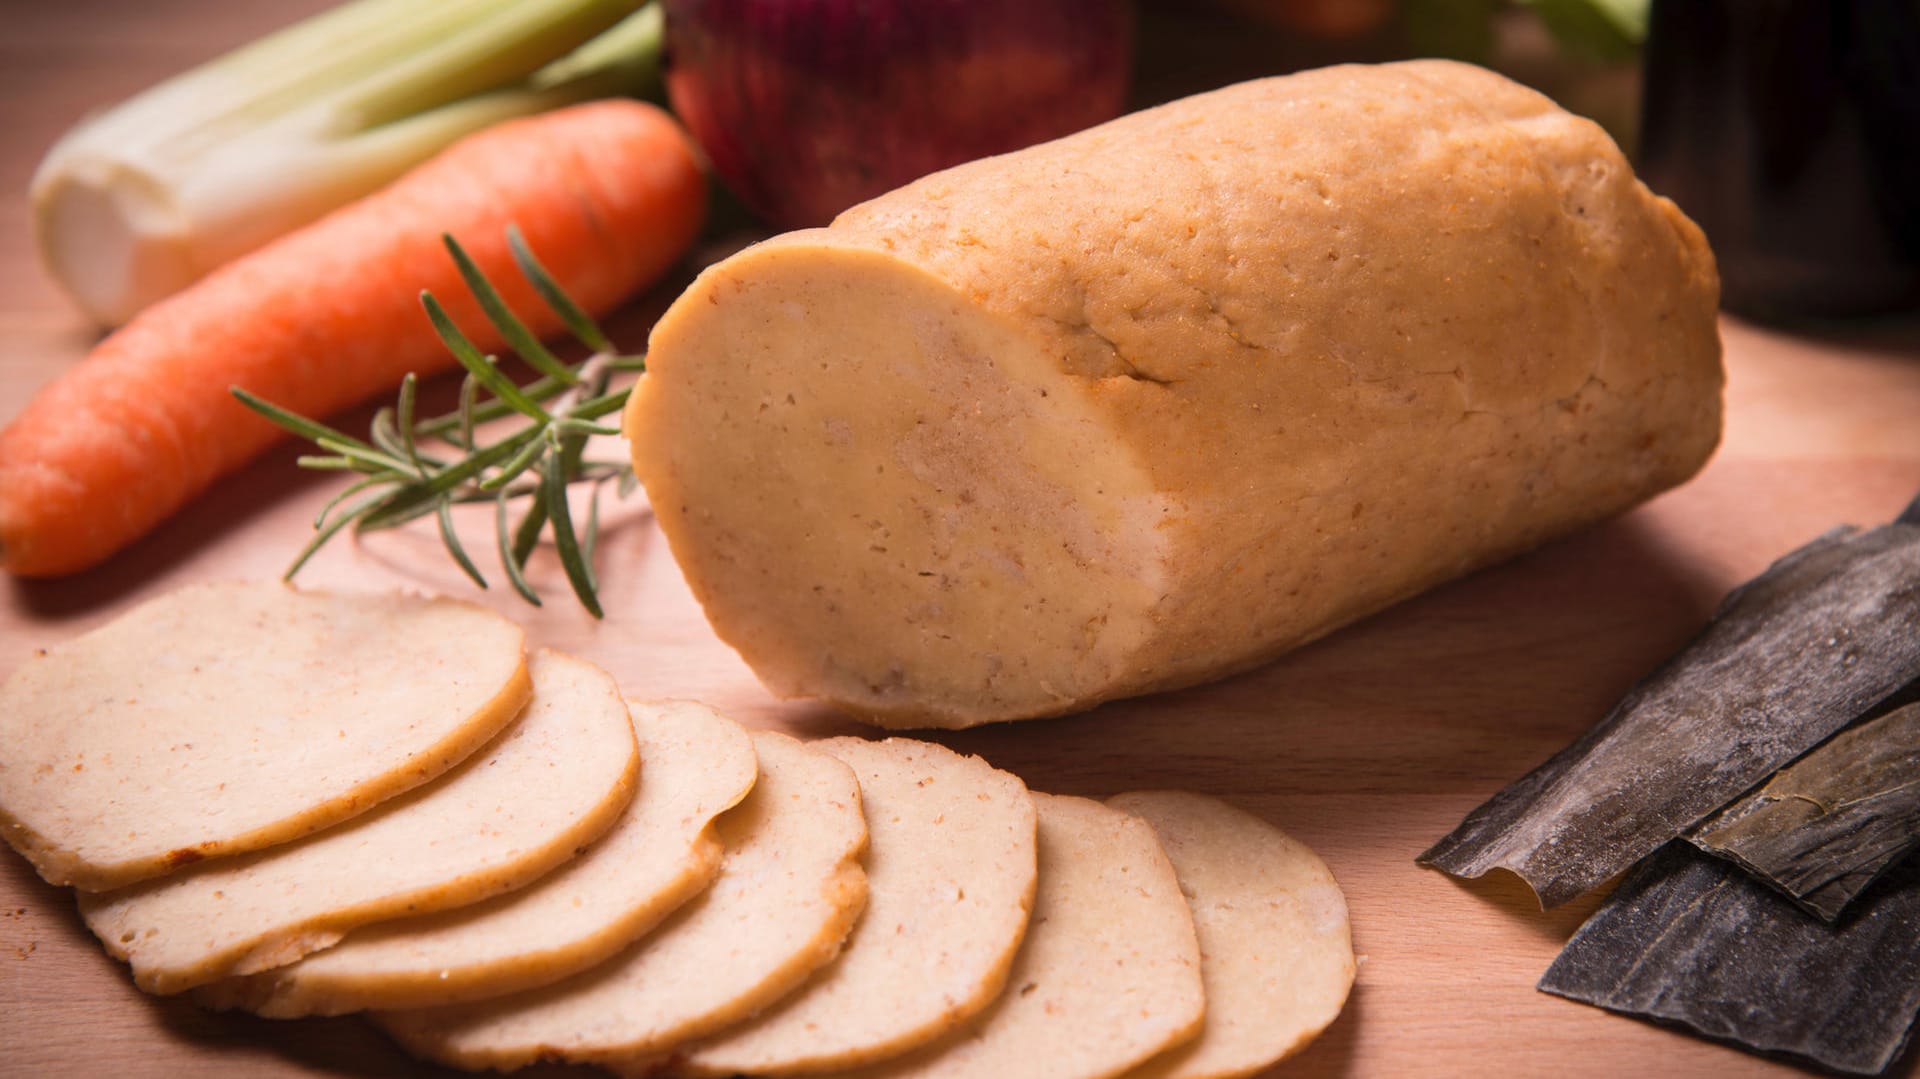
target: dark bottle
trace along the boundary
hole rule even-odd
[[[1719,261],[1726,310],[1765,319],[1862,314],[1920,308],[1920,0],[1654,0],[1646,49],[1639,171],[1651,188],[1672,198],[1704,229]]]

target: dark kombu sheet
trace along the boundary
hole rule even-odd
[[[1791,1054],[1839,1071],[1878,1074],[1901,1056],[1920,1009],[1920,703],[1920,639],[1920,497],[1892,524],[1868,531],[1839,528],[1790,553],[1730,596],[1688,647],[1637,684],[1594,729],[1477,809],[1418,860],[1463,877],[1505,867],[1526,879],[1546,907],[1564,902],[1638,865],[1568,944],[1538,985],[1547,992],[1690,1029],[1761,1051]]]
[[[1920,678],[1920,504],[1918,500],[1899,521],[1873,530],[1836,529],[1791,553],[1727,597],[1706,628],[1684,649],[1632,688],[1603,720],[1574,743],[1470,813],[1461,825],[1418,859],[1454,875],[1476,877],[1499,867],[1523,876],[1548,908],[1572,899],[1624,871]]]
[[[1766,1051],[1794,1054],[1838,1071],[1877,1074],[1900,1057],[1920,1007],[1920,862],[1909,859],[1868,890],[1837,927],[1824,923],[1732,864],[1675,841],[1645,863],[1621,885],[1573,937],[1538,984],[1544,991],[1608,1009],[1686,1026],[1699,1033]]]
[[[1777,774],[1764,785],[1709,818],[1686,836],[1699,848],[1731,860],[1770,883],[1824,920],[1834,921],[1849,903],[1885,870],[1920,846],[1920,702],[1850,727]]]

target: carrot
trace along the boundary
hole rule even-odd
[[[421,290],[430,290],[483,350],[502,347],[441,243],[452,233],[537,335],[552,334],[561,326],[514,267],[506,236],[514,224],[552,275],[588,313],[602,314],[663,275],[689,247],[705,216],[707,186],[686,135],[666,112],[637,102],[609,99],[505,123],[468,137],[389,186],[223,267],[188,289],[147,309],[42,390],[0,435],[0,565],[19,576],[56,576],[89,568],[115,553],[282,436],[281,431],[234,400],[233,385],[305,415],[326,415],[397,385],[408,371],[424,375],[453,365],[418,303]]]

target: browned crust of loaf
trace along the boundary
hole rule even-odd
[[[1558,376],[1572,394],[1544,402],[1545,411],[1606,407],[1597,394],[1616,369],[1624,379],[1617,412],[1625,430],[1606,476],[1592,464],[1568,460],[1557,504],[1518,507],[1506,535],[1465,560],[1449,559],[1388,588],[1352,595],[1310,626],[1271,635],[1248,651],[1221,637],[1272,623],[1261,597],[1302,591],[1311,597],[1329,592],[1322,572],[1268,574],[1224,588],[1199,580],[1171,589],[1158,621],[1176,634],[1135,677],[1040,714],[1064,714],[1111,698],[1184,686],[1255,668],[1300,645],[1449,578],[1491,564],[1614,514],[1697,474],[1719,442],[1722,377],[1717,321],[1718,274],[1703,233],[1668,200],[1651,194],[1599,126],[1565,113],[1540,94],[1478,68],[1438,61],[1336,68],[1234,86],[1030,150],[958,167],[848,211],[828,231],[837,241],[882,248],[942,277],[990,311],[1034,328],[1089,377],[1088,392],[1143,455],[1162,489],[1183,492],[1190,507],[1254,495],[1225,460],[1286,460],[1303,440],[1239,429],[1200,452],[1184,452],[1172,435],[1220,430],[1220,416],[1248,413],[1257,396],[1283,400],[1285,384],[1236,383],[1234,371],[1263,352],[1243,345],[1263,330],[1295,350],[1324,356],[1337,350],[1391,357],[1389,291],[1356,282],[1343,297],[1357,312],[1314,340],[1278,332],[1278,322],[1311,323],[1314,312],[1281,301],[1279,317],[1254,326],[1219,309],[1185,312],[1215,320],[1188,348],[1158,348],[1170,335],[1115,333],[1100,323],[1121,301],[1103,292],[1125,277],[1091,273],[1043,245],[1021,242],[1037,222],[1074,218],[1069,181],[1079,180],[1114,197],[1104,221],[1049,226],[1055,236],[1088,236],[1087,248],[1116,235],[1115,219],[1141,210],[1097,185],[1120,183],[1124,142],[1173,141],[1200,116],[1227,142],[1258,138],[1230,130],[1239,117],[1266,118],[1281,104],[1305,109],[1344,97],[1367,102],[1394,92],[1400,79],[1431,91],[1446,123],[1487,128],[1491,137],[1539,124],[1561,141],[1508,148],[1534,154],[1529,166],[1567,198],[1553,171],[1596,165],[1606,173],[1595,193],[1613,203],[1617,267],[1583,286],[1600,319],[1626,330],[1619,348]],[[1189,540],[1194,548],[1257,551],[1268,538],[1241,513],[1201,512]],[[1391,152],[1355,139],[1345,122],[1315,133],[1317,152],[1338,155],[1357,171],[1381,173],[1364,158]],[[842,701],[888,725],[947,721],[913,704],[896,709]],[[1401,191],[1387,172],[1377,177],[1375,224],[1396,222]],[[1194,620],[1180,598],[1199,594],[1220,605],[1211,618]],[[1566,258],[1600,257],[1586,236],[1566,236]],[[1554,303],[1550,291],[1525,281],[1518,283],[1535,309]],[[1075,296],[1079,311],[1048,310],[1032,297]],[[1540,395],[1526,384],[1495,387],[1514,401]],[[1281,488],[1282,498],[1323,498],[1324,491]],[[1357,560],[1343,559],[1345,579],[1361,577]],[[1202,190],[1203,168],[1189,171],[1189,189]],[[1241,260],[1229,243],[1216,261]],[[1567,319],[1563,327],[1571,336],[1585,319]],[[1191,261],[1164,282],[1176,287]],[[1542,224],[1565,232],[1565,220]]]
[[[1696,474],[1719,441],[1722,384],[1715,265],[1699,228],[1633,178],[1627,161],[1599,128],[1511,81],[1464,64],[1424,62],[1331,68],[1226,88],[1126,117],[1067,139],[938,173],[845,213],[829,227],[775,238],[764,249],[877,252],[942,281],[981,314],[1014,327],[1052,358],[1171,507],[1155,536],[1167,548],[1146,642],[1114,662],[1111,680],[1069,692],[936,700],[818,672],[798,689],[889,726],[955,726],[1073,712],[1109,699],[1188,685],[1245,670],[1415,593],[1615,514]],[[722,274],[688,291],[689,309],[714,299]],[[715,629],[739,646],[723,616]]]

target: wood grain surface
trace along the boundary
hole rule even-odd
[[[1920,324],[1884,323],[1795,336],[1727,321],[1728,421],[1724,447],[1698,480],[1624,517],[1425,595],[1246,676],[1192,690],[1110,705],[1083,716],[941,736],[938,740],[1019,773],[1037,790],[1092,795],[1171,785],[1217,794],[1281,826],[1319,850],[1347,890],[1362,968],[1347,1011],[1319,1041],[1272,1076],[1720,1076],[1798,1074],[1800,1069],[1537,993],[1532,986],[1597,897],[1545,914],[1512,877],[1462,883],[1414,866],[1412,858],[1492,792],[1570,740],[1697,627],[1723,591],[1836,522],[1883,522],[1920,490]],[[145,998],[86,933],[67,891],[47,886],[11,854],[0,856],[0,1075],[373,1076],[431,1074],[358,1020],[272,1022],[203,1012],[183,1000]],[[53,137],[85,112],[297,15],[314,1],[208,0],[173,4],[68,0],[13,8],[0,41],[0,420],[17,413],[36,387],[79,359],[93,337],[32,261],[24,193],[32,167]],[[484,599],[526,625],[533,642],[573,651],[605,665],[633,695],[699,697],[749,722],[814,736],[859,730],[822,708],[770,699],[735,655],[714,640],[642,505],[611,514],[601,553],[607,620],[597,623],[572,607],[551,552],[537,554],[530,576],[555,600],[535,611],[501,588]],[[287,447],[224,484],[146,540],[93,573],[55,582],[0,581],[0,674],[34,649],[75,635],[147,597],[197,579],[278,575],[335,483],[296,473]],[[301,576],[305,585],[470,591],[429,528],[338,543]],[[615,319],[616,339],[637,344],[670,287]]]

